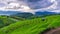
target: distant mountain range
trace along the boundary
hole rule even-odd
[[[29,13],[17,11],[0,11],[0,15],[19,15],[20,16],[25,15],[23,16],[28,15],[30,15],[28,14],[32,15],[34,14],[30,13]],[[50,12],[46,11],[37,11],[37,13],[36,11],[34,15],[38,16],[44,15],[48,15],[57,14],[56,12],[52,12],[48,11]],[[59,12],[58,15],[59,14],[60,14]]]
[[[39,16],[40,14],[40,16],[44,15],[48,15],[57,14],[56,12],[52,12],[44,11],[45,12],[42,11],[40,12],[35,12],[35,15]],[[59,13],[58,12],[58,14],[59,14]]]
[[[14,11],[0,11],[0,15],[11,15],[19,13],[20,12]]]

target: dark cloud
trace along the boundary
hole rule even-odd
[[[31,8],[32,9],[39,9],[48,7],[53,4],[49,1],[47,0],[17,0],[17,2],[18,2],[23,5],[25,5]],[[10,3],[10,2],[9,1],[9,3]],[[21,2],[22,2],[23,3],[21,3]]]
[[[28,2],[36,2],[41,1],[43,0],[28,0]]]
[[[54,3],[49,2],[51,1],[45,0],[9,0],[7,1],[8,0],[3,1],[7,3],[7,7],[11,7],[10,6],[11,3],[14,8],[14,6],[16,3],[19,4],[19,7],[23,5],[24,6],[26,6],[30,8],[31,9],[36,9],[34,10],[39,9],[46,8],[52,5]],[[0,7],[1,6],[5,4],[0,3]],[[14,2],[15,4],[13,4]]]
[[[30,8],[35,9],[39,9],[48,7],[52,5],[54,3],[49,2],[51,1],[45,0],[30,0],[31,2],[26,3],[28,4]],[[37,1],[38,1],[38,2],[37,3]]]

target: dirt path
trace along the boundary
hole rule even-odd
[[[60,28],[55,28],[57,29],[53,29],[49,31],[44,33],[45,34],[60,34]]]

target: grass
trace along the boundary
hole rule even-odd
[[[0,16],[0,28],[1,28],[8,25],[12,23],[15,23],[17,21],[12,19],[12,18],[5,16]]]
[[[29,20],[19,21],[13,24],[13,23],[0,29],[0,34],[41,34],[41,32],[42,32],[48,28],[53,28],[54,27],[55,28],[60,27],[60,15],[55,15],[51,16],[47,16],[43,18],[45,18],[44,22],[42,18],[37,18]]]

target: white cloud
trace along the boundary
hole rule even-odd
[[[14,11],[31,12],[31,13],[34,13],[35,11],[39,11],[39,10],[55,10],[57,8],[57,5],[58,3],[57,0],[48,0],[54,3],[55,3],[48,7],[44,7],[44,5],[42,4],[41,4],[44,8],[36,9],[34,10],[34,9],[31,9],[31,7],[33,8],[34,7],[35,8],[36,6],[38,6],[38,4],[35,4],[33,5],[33,3],[31,4],[30,3],[27,3],[27,0],[26,1],[25,0],[20,0],[19,2],[18,0],[0,0],[0,3],[6,4],[3,7],[0,7],[0,10],[8,11],[9,10],[10,11],[10,10],[14,10]],[[46,0],[46,1],[48,1]],[[46,3],[45,4],[46,5]],[[30,4],[30,5],[29,4]],[[29,6],[28,5],[29,5]],[[31,6],[30,6],[31,5]],[[40,6],[40,5],[39,5]]]
[[[55,0],[48,0],[52,2],[57,1]]]

